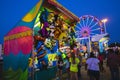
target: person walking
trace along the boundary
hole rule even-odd
[[[76,51],[76,56],[79,60],[80,61],[78,65],[78,78],[79,80],[82,76],[81,77],[81,72],[82,60],[82,56],[78,47]]]
[[[100,60],[99,62],[98,58],[95,57],[94,53],[91,52],[90,55],[91,56],[87,59],[85,67],[85,70],[88,70],[88,73],[90,80],[99,80],[100,76],[99,64]]]
[[[104,58],[102,53],[101,52],[98,56],[99,62],[100,60],[100,66],[99,64],[100,70],[100,72],[104,72],[105,70],[103,64]]]
[[[78,65],[80,61],[79,60],[72,51],[71,56],[71,57],[69,61],[70,63],[70,80],[78,80],[78,74],[77,76],[78,70]]]
[[[111,76],[111,80],[119,80],[119,57],[115,51],[112,50],[114,49],[109,49],[108,52],[107,65],[107,67],[108,65],[110,70]]]
[[[67,75],[67,79],[65,80],[69,80],[70,78],[70,66],[69,57],[67,55],[65,62],[65,68]]]
[[[61,55],[58,56],[58,61],[57,65],[58,69],[58,76],[60,80],[62,80],[62,72],[64,63]]]
[[[94,56],[97,57],[98,57],[99,53],[99,50],[98,49],[94,49],[93,52]]]

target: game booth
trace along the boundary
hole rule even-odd
[[[90,46],[98,48],[100,52],[100,53],[104,53],[106,49],[107,50],[108,49],[109,35],[110,34],[107,33],[98,35],[92,37],[91,42],[92,40],[92,45]]]
[[[79,18],[77,17],[68,10],[61,5],[55,0],[40,0],[21,20],[16,24],[12,30],[7,33],[4,37],[4,48],[3,63],[4,61],[3,68],[4,68],[3,73],[3,80],[49,80],[55,77],[56,73],[56,60],[58,55],[62,55],[63,59],[67,55],[67,51],[69,51],[69,46],[72,45],[75,39],[75,26],[76,24],[79,20]]]

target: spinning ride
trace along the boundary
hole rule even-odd
[[[87,37],[91,37],[98,34],[102,34],[106,32],[104,32],[104,27],[101,21],[95,17],[90,15],[83,15],[85,16],[81,16],[80,19],[82,21],[78,22],[78,24],[76,26],[76,37],[79,38]]]
[[[81,45],[82,43],[82,45],[87,47],[89,49],[86,51],[90,52],[91,50],[90,51],[91,45],[90,41],[91,43],[91,38],[96,35],[106,34],[105,33],[104,26],[102,22],[94,16],[89,15],[85,15],[80,17],[80,22],[78,22],[75,29],[76,29],[75,35],[77,39],[78,43],[79,41]]]

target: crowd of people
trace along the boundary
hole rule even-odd
[[[70,54],[72,54],[68,57],[67,55],[64,62],[61,56],[60,55],[58,59],[58,63],[57,65],[58,69],[57,80],[63,80],[62,73],[63,75],[63,69],[64,67],[62,66],[65,66],[65,71],[67,74],[67,80],[81,80],[82,74],[81,70],[81,66],[84,67],[85,67],[85,69],[87,72],[87,74],[85,75],[89,76],[89,80],[100,80],[100,73],[102,73],[106,72],[106,71],[103,65],[104,61],[108,62],[107,63],[106,65],[109,69],[111,74],[111,80],[120,80],[119,75],[120,58],[120,54],[118,48],[112,48],[107,50],[103,53],[101,53],[97,50],[91,50],[93,51],[89,53],[85,53],[84,56],[85,60],[86,58],[85,65],[83,65],[83,61],[82,61],[83,56],[82,56],[80,51],[78,47],[77,49],[75,46],[70,48]]]
[[[118,47],[113,47],[101,53],[98,49],[92,49],[92,51],[88,53],[89,52],[85,52],[84,54],[81,53],[80,48],[77,47],[77,45],[72,45],[71,47],[70,45],[69,57],[67,54],[65,58],[62,57],[62,54],[56,57],[57,69],[56,80],[64,80],[63,78],[63,74],[64,72],[67,73],[67,80],[81,80],[82,78],[81,66],[82,67],[84,67],[87,72],[87,74],[86,74],[89,78],[89,80],[100,80],[100,73],[104,73],[106,72],[106,68],[104,68],[104,61],[106,61],[106,65],[109,69],[111,76],[111,80],[120,80],[119,75],[120,58],[120,53]],[[42,66],[45,68],[47,68],[47,66]],[[85,62],[83,61],[85,58]],[[32,65],[32,64],[33,63],[29,64]]]
[[[111,76],[111,80],[120,80],[119,76],[119,72],[120,60],[120,54],[118,49],[110,49],[108,50],[107,63],[107,67],[108,65],[110,70]]]

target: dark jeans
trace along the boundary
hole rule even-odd
[[[90,78],[90,80],[95,80],[93,79],[98,80],[99,80],[100,74],[100,72],[98,71],[92,70],[88,70],[88,74]]]
[[[77,74],[79,79],[81,76],[81,66],[78,66],[78,73]]]
[[[111,80],[119,80],[119,68],[110,68],[111,76]]]

